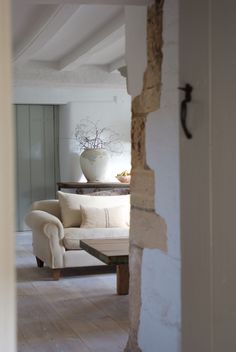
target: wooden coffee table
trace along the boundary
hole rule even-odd
[[[104,239],[93,239],[81,240],[80,243],[81,248],[108,265],[116,265],[117,281],[117,295],[124,295],[128,294],[129,288],[129,269],[128,265],[129,253],[129,239],[120,238]]]

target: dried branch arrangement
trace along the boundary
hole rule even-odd
[[[99,125],[99,121],[94,122],[88,119],[83,119],[80,123],[76,125],[74,136],[78,142],[79,146],[81,150],[90,149],[105,149],[113,153],[123,153],[123,146],[121,142],[119,134],[110,128],[106,127],[100,128]]]

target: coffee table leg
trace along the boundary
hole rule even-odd
[[[129,268],[128,264],[121,264],[116,266],[117,280],[117,294],[120,295],[124,295],[128,294],[129,290]]]

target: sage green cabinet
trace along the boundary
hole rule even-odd
[[[59,181],[58,132],[58,111],[57,106],[49,105],[15,105],[16,159],[16,231],[22,231],[27,229],[23,218],[34,200],[49,199],[55,198],[56,188],[56,182]]]

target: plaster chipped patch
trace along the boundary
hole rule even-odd
[[[137,246],[144,248],[150,248],[148,249],[157,248],[166,252],[167,250],[167,227],[164,219],[153,211],[153,212],[144,211],[143,209],[132,209],[131,214],[131,227],[132,231],[130,233],[130,238],[131,244],[133,243]]]

